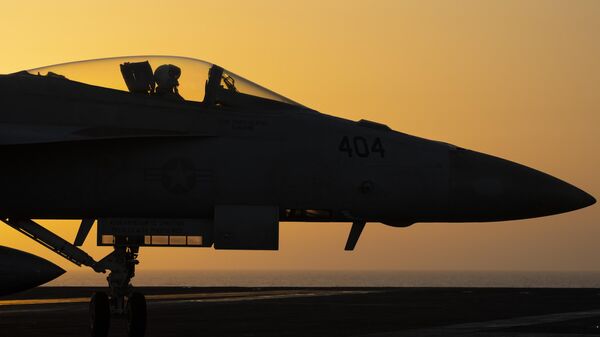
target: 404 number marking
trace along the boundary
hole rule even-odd
[[[378,155],[382,158],[386,157],[385,156],[385,151],[383,147],[382,143],[379,137],[376,138],[370,141],[365,138],[360,136],[356,136],[352,137],[344,136],[341,141],[339,147],[339,151],[344,152],[350,157],[356,156],[365,158],[371,155]]]

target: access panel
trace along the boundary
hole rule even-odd
[[[215,240],[214,245],[215,249],[233,249],[256,250],[278,250],[279,228],[279,207],[270,205],[217,205],[215,209],[214,223],[215,227]]]

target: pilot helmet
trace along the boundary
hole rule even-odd
[[[159,87],[168,88],[173,88],[179,86],[178,80],[181,74],[181,69],[175,65],[169,64],[165,64],[160,66],[155,70],[154,74],[154,78],[156,82]]]

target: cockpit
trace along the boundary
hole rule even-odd
[[[95,86],[113,89],[128,92],[134,95],[144,95],[166,100],[198,102],[215,107],[254,107],[258,108],[293,107],[304,107],[297,103],[214,64],[191,58],[162,56],[133,56],[74,62],[32,69],[27,71],[31,75],[58,77]]]

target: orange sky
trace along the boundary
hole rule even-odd
[[[599,161],[600,137],[600,1],[299,1],[292,5],[287,1],[108,1],[98,2],[76,1],[23,1],[3,3],[0,18],[3,43],[0,73],[77,60],[124,55],[157,54],[189,56],[213,62],[321,112],[356,120],[362,118],[383,122],[396,130],[447,142],[504,157],[550,173],[600,197]],[[505,270],[600,270],[600,248],[599,205],[573,213],[534,220],[479,224],[420,224],[404,229],[369,224],[353,253],[342,251],[349,228],[348,224],[282,224],[279,252],[232,252],[207,249],[143,248],[140,269],[384,269]],[[0,226],[0,244],[32,252],[69,269],[75,268],[6,226]],[[71,240],[77,231],[75,222],[42,222]],[[99,259],[107,250],[94,247],[91,236],[83,247]]]

